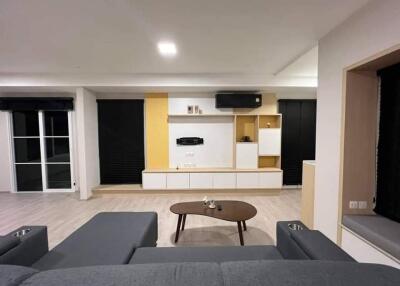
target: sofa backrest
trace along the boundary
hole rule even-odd
[[[18,285],[33,275],[37,273],[38,273],[38,271],[32,268],[20,266],[10,265],[0,265],[0,286],[14,286]]]
[[[0,236],[0,256],[6,253],[10,250],[15,247],[21,242],[20,239],[14,236]]]
[[[318,261],[314,260],[296,261],[283,260],[277,261],[248,261],[216,263],[173,263],[106,266],[97,266],[44,271],[37,273],[34,269],[12,266],[0,266],[0,286],[68,286],[73,285],[96,286],[110,285],[119,286],[143,286],[152,285],[175,286],[187,285],[194,286],[279,286],[283,285],[290,286],[313,285],[336,286],[352,286],[356,285],[369,286],[400,286],[400,270],[388,266],[350,262]]]
[[[222,263],[221,267],[223,274],[225,286],[283,286],[307,286],[311,285],[326,286],[379,286],[391,286],[400,285],[400,270],[388,266],[350,262],[324,261],[313,260],[295,261],[291,260],[269,261],[265,260],[263,261],[233,262]]]

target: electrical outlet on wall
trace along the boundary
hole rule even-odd
[[[186,154],[186,157],[193,157],[194,156],[194,152],[186,152],[185,156]]]
[[[358,201],[350,201],[349,204],[349,208],[352,209],[357,209],[358,207]]]
[[[361,209],[367,209],[367,201],[359,201],[358,204],[358,208]]]

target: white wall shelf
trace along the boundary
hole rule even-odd
[[[232,114],[169,114],[168,117],[233,117],[236,115]]]
[[[258,168],[254,169],[244,168],[183,168],[175,169],[177,168],[155,169],[147,169],[142,172],[142,173],[146,174],[163,173],[229,173],[236,172],[240,173],[247,172],[282,172],[281,168],[269,167],[267,168]]]

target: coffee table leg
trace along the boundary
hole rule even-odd
[[[247,222],[243,221],[243,230],[246,231],[247,231],[247,228],[246,223]]]
[[[241,246],[245,245],[244,244],[243,238],[242,227],[242,222],[240,221],[237,222],[238,227],[240,242]]]
[[[186,216],[188,215],[184,214],[183,217],[182,227],[181,230],[184,231],[186,219]]]
[[[182,216],[184,215],[179,214],[177,226],[175,239],[175,243],[179,242],[178,241],[180,228],[181,226]]]

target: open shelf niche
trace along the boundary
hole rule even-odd
[[[281,166],[281,161],[279,156],[259,156],[258,159],[258,168],[280,168]]]
[[[251,142],[257,142],[258,138],[258,119],[257,115],[237,115],[236,118],[236,142],[242,142],[243,138],[246,136],[250,137]]]
[[[267,128],[281,128],[281,115],[279,114],[275,115],[260,115],[259,118],[259,124],[258,124],[260,129]]]

